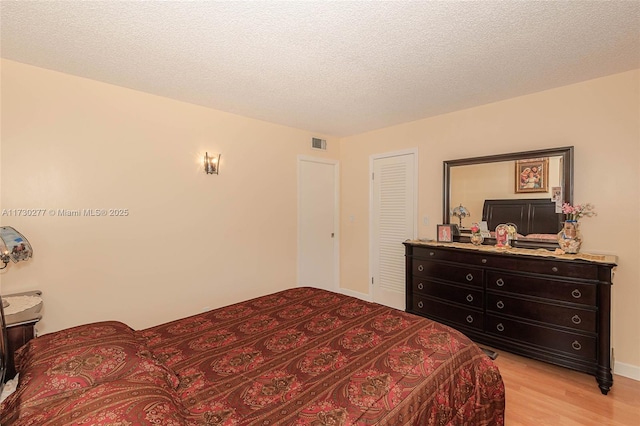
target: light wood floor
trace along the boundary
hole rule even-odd
[[[506,409],[505,426],[527,425],[578,426],[624,425],[635,426],[640,425],[640,382],[614,374],[614,384],[607,396],[601,394],[594,377],[589,375],[511,354],[507,352],[496,350],[499,354],[495,362],[499,367],[506,389]]]

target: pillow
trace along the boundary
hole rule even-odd
[[[495,231],[490,231],[490,236],[491,238],[495,238]],[[525,236],[521,234],[517,233],[516,232],[516,237],[519,238],[525,238]],[[526,236],[527,238],[530,236]]]
[[[556,241],[557,239],[557,234],[529,234],[525,237],[531,239],[545,240],[549,240]]]
[[[9,380],[5,383],[1,393],[0,396],[0,403],[3,401],[16,390],[18,382],[18,376],[20,375],[16,375],[15,377]]]
[[[136,338],[132,329],[122,323],[110,321],[84,325],[41,336],[30,341],[16,352],[16,363],[20,378],[17,393],[21,401],[21,405],[52,398],[70,392],[75,392],[101,384],[136,375],[144,371],[153,378],[162,378],[167,388],[176,388],[178,379],[173,372],[158,364],[153,360],[147,348]]]
[[[29,426],[46,424],[85,425],[111,424],[126,425],[141,424],[171,426],[181,426],[187,424],[185,418],[188,414],[172,389],[168,389],[161,380],[151,379],[145,367],[130,376],[83,389],[72,391],[56,397],[24,402],[18,393],[11,395],[0,407],[0,425]]]
[[[115,321],[100,322],[82,325],[43,335],[29,341],[28,343],[17,350],[14,355],[16,371],[20,372],[23,364],[28,364],[36,353],[40,358],[54,355],[60,351],[83,346],[87,343],[92,344],[97,344],[122,341],[123,339],[128,340],[136,340],[134,336],[134,331],[130,327],[123,323]]]

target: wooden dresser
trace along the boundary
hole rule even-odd
[[[463,243],[437,243],[406,241],[406,307],[409,312],[430,318],[458,329],[476,342],[504,350],[594,375],[603,394],[607,394],[612,385],[610,335],[610,313],[612,273],[617,261],[615,256],[585,255],[554,255],[551,251],[524,249],[497,249],[491,246],[475,246]]]

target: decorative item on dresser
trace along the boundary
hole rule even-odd
[[[559,246],[565,253],[578,253],[580,249],[583,240],[579,228],[579,218],[597,216],[593,205],[589,203],[582,205],[573,206],[565,202],[562,207],[562,211],[567,217],[564,223],[563,229],[557,234],[557,238]]]
[[[560,248],[564,253],[575,254],[579,252],[582,242],[582,235],[579,229],[579,223],[575,220],[566,220],[564,223],[563,228],[557,235],[558,244]]]
[[[463,243],[440,244],[435,242],[408,241],[404,243],[406,250],[406,308],[408,312],[433,319],[458,329],[477,342],[518,354],[594,375],[603,394],[607,394],[614,381],[611,371],[610,316],[612,274],[617,262],[616,256],[600,255],[558,255],[546,250],[517,249],[499,250],[490,246],[475,246]]]
[[[480,245],[483,243],[484,239],[479,226],[477,223],[474,223],[471,228],[471,231],[470,242],[475,245]]]
[[[437,225],[437,242],[454,242],[454,236],[457,236],[459,233],[456,225]]]
[[[455,217],[459,219],[459,228],[462,228],[462,220],[466,217],[471,215],[468,209],[460,204],[460,205],[452,209],[451,216]]]

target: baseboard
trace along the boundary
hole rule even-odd
[[[340,292],[345,295],[353,297],[370,302],[372,301],[372,299],[370,295],[365,293],[363,293],[348,289],[344,288],[340,288]]]
[[[640,366],[618,362],[615,362],[614,367],[614,374],[626,377],[635,380],[640,381]]]

